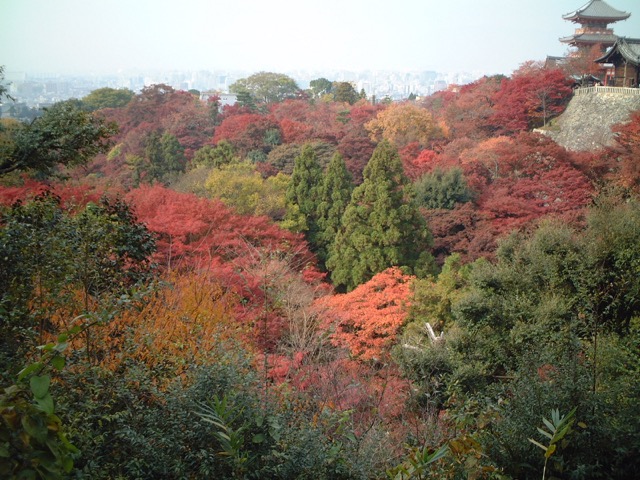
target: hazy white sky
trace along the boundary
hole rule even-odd
[[[0,0],[0,64],[10,71],[73,73],[104,73],[135,69],[189,70],[241,69],[248,71],[267,70],[281,72],[299,70],[323,71],[336,69],[359,70],[373,69],[396,70],[478,71],[484,73],[510,73],[526,60],[543,60],[548,55],[563,55],[567,49],[557,38],[572,34],[576,25],[562,19],[562,15],[580,8],[587,0],[232,0],[223,2],[216,0]],[[640,0],[606,0],[614,8],[633,13],[628,20],[614,24],[615,34],[640,38]]]

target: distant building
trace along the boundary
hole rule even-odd
[[[640,39],[632,38],[619,37],[613,46],[603,56],[595,61],[602,64],[611,64],[613,67],[609,69],[608,77],[606,84],[618,87],[638,87],[640,80]]]
[[[200,94],[200,100],[207,101],[211,98],[215,96],[219,97],[219,110],[221,111],[226,106],[234,106],[237,102],[237,95],[232,93],[220,93],[214,90],[208,90],[210,91],[205,91]]]
[[[573,12],[563,15],[564,19],[581,25],[576,29],[573,35],[560,38],[561,42],[577,48],[580,50],[589,50],[595,45],[599,45],[604,53],[606,48],[610,47],[616,42],[617,38],[609,24],[629,18],[631,14],[616,9],[612,7],[603,0],[592,0],[584,6]]]

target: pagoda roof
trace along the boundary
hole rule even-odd
[[[625,60],[633,65],[640,66],[640,39],[636,38],[619,37],[615,44],[601,57],[594,61],[598,63],[614,63],[610,60],[617,55],[619,55]]]
[[[629,18],[631,14],[623,11],[618,10],[612,7],[603,0],[590,0],[587,4],[575,11],[563,15],[563,19],[579,23],[582,20],[596,19],[597,20],[607,20],[609,23]]]
[[[596,44],[613,45],[619,37],[613,34],[602,34],[585,33],[581,34],[576,34],[569,36],[560,38],[561,43],[567,43],[572,44],[576,43],[591,44]]]

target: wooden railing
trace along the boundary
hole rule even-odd
[[[591,87],[587,87],[577,88],[575,91],[575,95],[583,95],[595,93],[609,93],[627,95],[640,95],[640,88],[619,87],[603,86],[593,86]]]

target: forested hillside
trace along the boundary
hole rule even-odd
[[[488,77],[423,98],[398,103],[374,101],[348,83],[317,79],[304,91],[285,75],[262,72],[231,85],[239,103],[221,108],[217,96],[201,102],[199,95],[156,84],[135,92],[103,88],[84,98],[56,104],[31,123],[0,120],[0,478],[105,478],[417,479],[426,478],[559,479],[634,478],[640,466],[640,206],[640,110],[614,129],[614,145],[575,153],[534,131],[562,113],[572,96],[572,82],[563,72],[528,62],[510,76]]]

